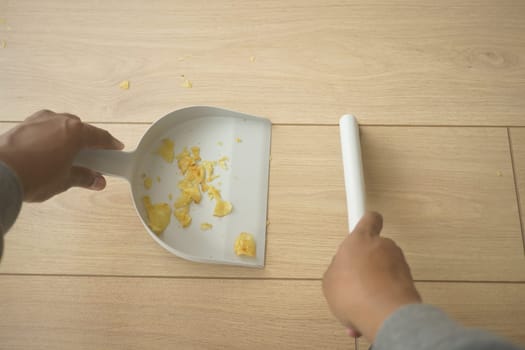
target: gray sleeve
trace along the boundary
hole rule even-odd
[[[429,305],[421,304],[415,304],[402,307],[398,310],[385,321],[376,336],[373,348],[375,350],[487,350],[519,350],[520,348],[500,338],[483,331],[465,328],[455,322],[439,309]]]
[[[8,167],[4,163],[0,162],[0,257],[2,256],[3,250],[3,237],[14,223],[17,217],[21,207],[23,197],[22,188],[15,173]]]

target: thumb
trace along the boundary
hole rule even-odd
[[[70,171],[69,184],[70,187],[80,187],[98,191],[104,189],[106,185],[106,181],[104,177],[99,173],[87,168],[81,167],[73,166]]]
[[[367,212],[361,219],[353,230],[352,235],[355,235],[363,237],[374,237],[379,235],[383,225],[383,219],[380,213],[374,212]]]

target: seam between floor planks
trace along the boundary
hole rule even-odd
[[[198,276],[173,276],[151,275],[106,275],[102,274],[98,275],[94,274],[43,274],[21,273],[0,273],[0,276],[25,277],[60,277],[83,278],[104,278],[127,279],[162,279],[185,280],[239,280],[274,281],[321,281],[321,278],[274,278],[264,277],[260,278],[256,277],[220,277]],[[462,284],[466,283],[471,284],[525,284],[525,281],[502,281],[480,280],[437,280],[415,279],[414,283],[441,283]]]
[[[431,124],[433,125],[425,124],[377,124],[359,123],[359,126],[366,127],[404,127],[408,128],[412,127],[419,128],[503,128],[507,129],[512,128],[525,128],[525,125],[483,125],[453,124]],[[338,127],[338,123],[272,123],[272,126],[300,127],[309,126],[334,126]],[[151,125],[156,121],[148,122],[138,122],[134,121],[128,122],[119,122],[97,121],[86,120],[91,124],[114,125]],[[22,120],[0,120],[0,124],[14,124],[22,122]]]

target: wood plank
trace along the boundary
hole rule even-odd
[[[274,126],[273,131],[266,269],[260,270],[196,264],[178,259],[157,246],[145,232],[133,209],[127,183],[112,178],[106,191],[98,193],[75,189],[44,204],[31,204],[24,207],[18,222],[6,238],[6,249],[0,269],[0,273],[76,274],[292,278],[320,278],[346,231],[345,203],[337,126],[304,127]],[[506,129],[465,128],[363,127],[362,135],[369,208],[379,210],[385,217],[384,234],[395,239],[405,251],[417,280],[525,281],[524,260]],[[145,125],[108,125],[103,126],[121,138],[131,147],[145,130]]]
[[[511,140],[513,155],[515,178],[517,189],[517,199],[520,203],[521,215],[521,225],[523,242],[525,251],[525,129],[520,129],[514,128],[509,130]]]
[[[323,298],[319,281],[295,281],[187,279],[66,277],[4,276],[0,279],[0,310],[3,316],[0,320],[0,334],[3,346],[10,349],[145,349],[164,349],[168,348],[189,349],[266,349],[270,348],[289,349],[352,349],[351,341],[330,314]],[[525,307],[522,302],[525,288],[522,284],[421,283],[419,288],[427,302],[440,306],[465,325],[495,332],[525,345],[522,326],[525,322]]]
[[[0,120],[20,120],[38,109],[45,108],[76,113],[91,121],[152,121],[181,106],[208,104],[268,117],[276,123],[308,123],[335,124],[341,114],[353,112],[366,124],[481,125],[524,125],[525,96],[525,2],[515,0],[491,1],[359,1],[346,2],[338,0],[290,1],[182,1],[160,0],[152,4],[147,1],[74,2],[63,0],[42,1],[1,1],[0,14],[8,23],[0,26],[0,39],[7,41],[7,47],[0,50]],[[181,74],[193,82],[193,89],[181,88]],[[130,80],[130,90],[121,90],[118,86],[122,80]]]

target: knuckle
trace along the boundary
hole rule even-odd
[[[46,109],[43,109],[39,111],[34,114],[41,115],[50,115],[54,114],[54,112],[50,110]]]
[[[81,122],[81,120],[78,116],[68,113],[62,113],[61,115],[69,119],[75,120],[79,122]]]

